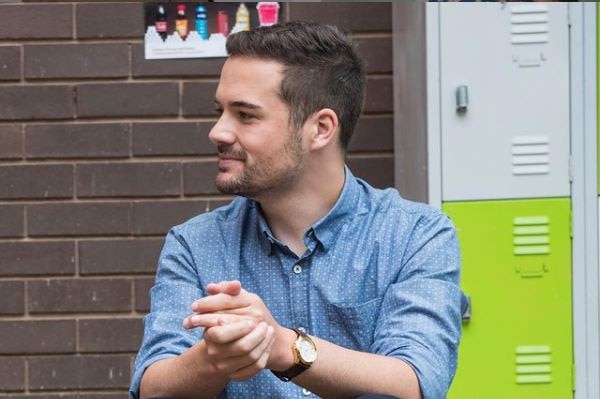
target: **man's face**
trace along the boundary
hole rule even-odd
[[[216,178],[216,186],[221,192],[252,197],[284,191],[297,181],[302,167],[303,155],[301,132],[291,129],[289,122],[289,109],[279,95],[283,65],[275,61],[240,56],[229,58],[224,65],[215,97],[215,106],[220,116],[209,135],[210,140],[217,145],[219,158],[218,164],[219,172]]]

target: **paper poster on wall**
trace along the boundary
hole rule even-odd
[[[228,35],[257,26],[269,26],[278,22],[281,8],[278,2],[238,2],[216,3],[212,2],[204,3],[182,2],[178,3],[145,3],[145,59],[205,58],[214,57],[227,57],[225,43]]]

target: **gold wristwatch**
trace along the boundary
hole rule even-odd
[[[291,329],[297,333],[297,339],[292,344],[292,351],[294,358],[294,365],[290,368],[282,372],[272,371],[278,378],[285,382],[288,382],[312,366],[317,357],[317,352],[315,344],[310,337],[300,330],[295,328]]]

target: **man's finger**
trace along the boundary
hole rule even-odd
[[[209,341],[216,344],[226,344],[231,343],[247,336],[256,329],[256,323],[251,320],[241,320],[230,324],[218,325],[210,328],[204,331],[204,338]]]
[[[245,307],[250,306],[250,298],[246,295],[239,295],[233,296],[228,294],[220,293],[213,295],[204,297],[195,301],[192,305],[192,310],[196,313],[215,313],[219,311]]]
[[[238,381],[245,380],[252,377],[265,368],[268,361],[274,340],[274,330],[270,325],[266,336],[263,341],[250,355],[250,359],[257,359],[255,362],[237,370],[228,376],[233,380]]]
[[[183,323],[183,327],[187,329],[202,327],[207,328],[229,324],[245,320],[252,320],[252,317],[245,317],[232,314],[210,313],[205,314],[194,314],[189,316],[184,319]]]
[[[228,344],[214,344],[212,340],[207,344],[209,357],[216,361],[220,370],[229,373],[245,367],[257,361],[264,351],[273,337],[272,327],[267,326],[266,323],[260,323],[253,331],[242,338]]]
[[[210,295],[214,295],[222,293],[234,296],[239,294],[241,291],[241,283],[237,279],[232,281],[224,281],[217,283],[211,283],[207,285],[207,291]]]

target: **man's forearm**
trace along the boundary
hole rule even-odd
[[[152,364],[143,375],[140,387],[140,398],[144,399],[153,397],[186,398],[200,399],[205,398],[213,398],[221,392],[229,381],[227,377],[217,371],[208,360],[205,342],[202,340],[178,357],[160,360]]]
[[[350,350],[312,336],[318,351],[318,357],[312,367],[294,379],[293,382],[324,398],[352,398],[364,394],[384,394],[405,399],[421,399],[421,394],[418,379],[412,368],[405,362],[399,359],[378,355]]]

